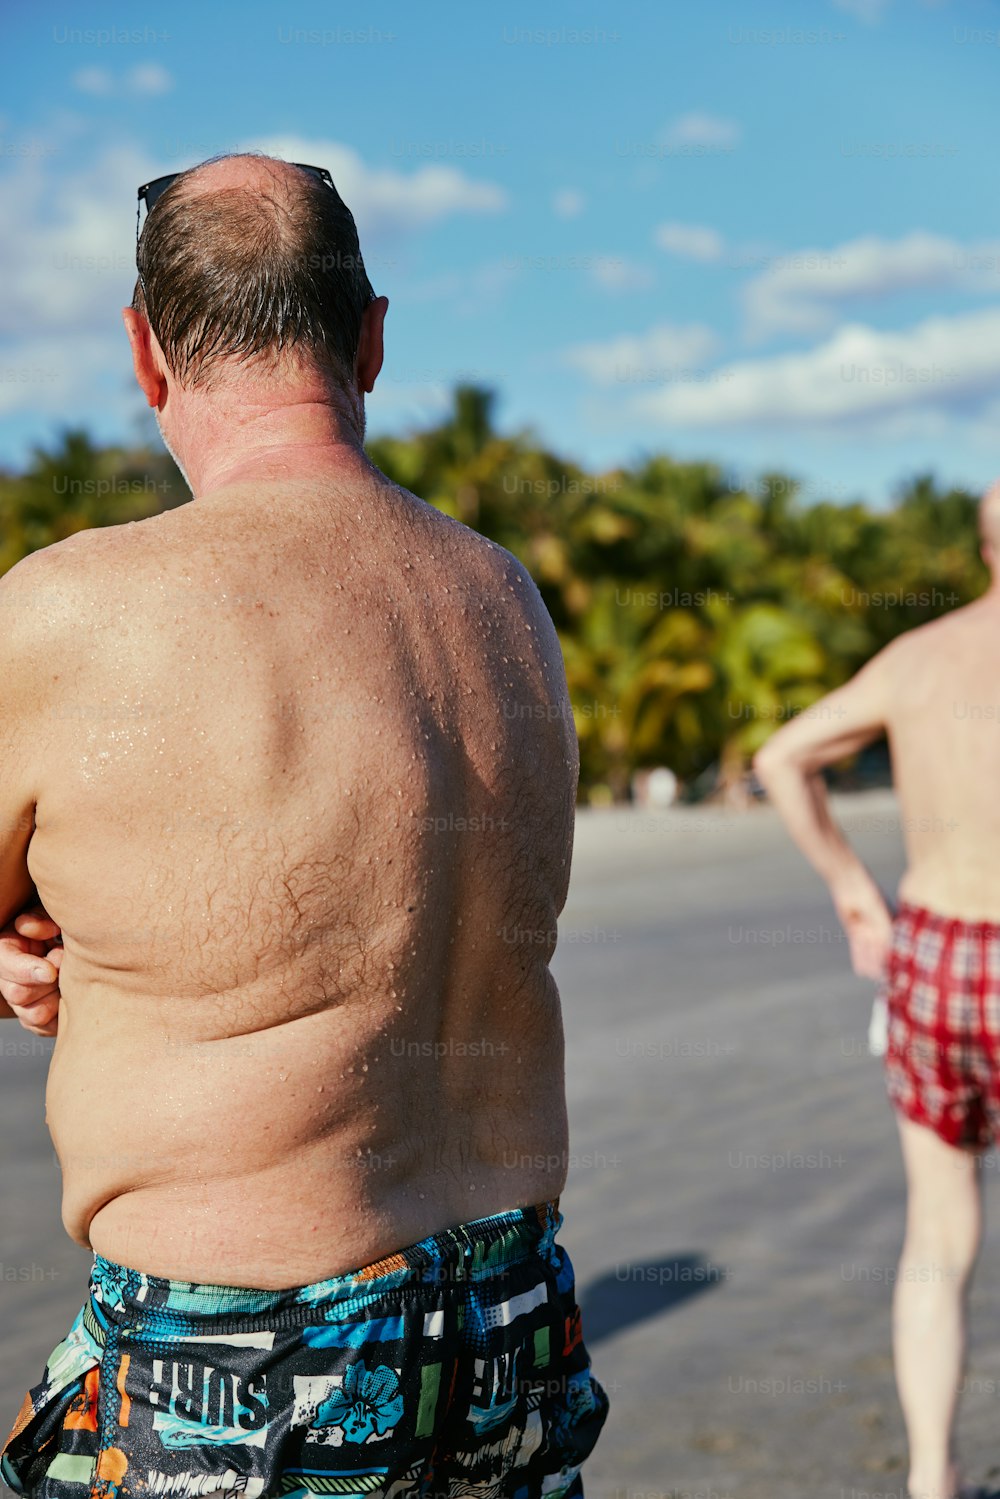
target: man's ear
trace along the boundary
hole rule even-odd
[[[147,319],[130,307],[122,308],[124,325],[130,343],[136,380],[150,407],[161,409],[166,400],[167,386],[162,368],[160,351]]]
[[[384,352],[383,331],[385,318],[389,304],[388,297],[378,296],[367,307],[363,315],[356,362],[357,381],[359,390],[366,394],[372,391],[383,364]]]

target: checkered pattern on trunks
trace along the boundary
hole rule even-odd
[[[886,1084],[894,1107],[905,1116],[931,1128],[949,1145],[984,1149],[1000,1138],[1000,925],[945,917],[903,901],[894,919],[892,941],[883,988],[888,1010],[888,1045],[885,1057]]]

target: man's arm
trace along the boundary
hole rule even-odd
[[[887,725],[889,703],[890,653],[897,649],[894,642],[865,666],[849,683],[827,695],[781,728],[754,756],[754,769],[799,848],[828,885],[840,920],[848,935],[855,972],[877,980],[882,973],[890,935],[890,916],[880,889],[830,814],[821,768],[854,753],[878,737]]]

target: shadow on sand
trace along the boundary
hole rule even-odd
[[[581,1309],[584,1340],[589,1347],[636,1324],[674,1309],[691,1298],[700,1295],[726,1281],[726,1270],[713,1265],[700,1250],[676,1254],[666,1259],[638,1263],[622,1262],[577,1291]]]

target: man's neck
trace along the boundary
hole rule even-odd
[[[214,493],[240,485],[269,482],[277,483],[314,480],[351,470],[371,470],[371,465],[361,446],[355,441],[338,442],[323,440],[312,442],[278,442],[268,447],[259,447],[249,454],[232,451],[234,443],[230,441],[226,452],[208,454],[199,471],[186,474],[195,500],[208,498]]]
[[[363,450],[364,413],[362,405],[359,417],[338,404],[305,391],[299,399],[284,393],[251,400],[242,394],[237,400],[183,393],[169,421],[160,420],[161,435],[182,470],[196,500],[235,485],[256,482],[305,480],[357,468],[372,468]]]

